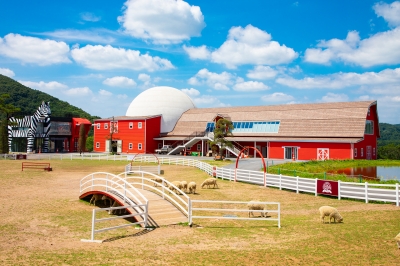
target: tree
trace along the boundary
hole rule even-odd
[[[85,126],[84,124],[80,124],[79,136],[78,143],[78,148],[80,152],[81,153],[85,151],[86,149],[86,141]]]
[[[92,152],[93,151],[94,143],[94,138],[93,136],[89,136],[86,140],[86,149],[88,152]]]
[[[114,149],[118,147],[117,141],[114,141],[113,135],[118,132],[118,122],[115,121],[114,117],[112,117],[112,122],[110,122],[110,135],[109,133],[106,137],[107,140],[109,140],[109,151],[111,154],[115,154]]]
[[[0,153],[7,153],[9,152],[8,139],[8,134],[9,118],[15,113],[19,112],[20,108],[15,107],[13,104],[5,103],[6,99],[10,98],[10,94],[4,94],[0,95],[0,113],[1,117],[0,126]]]
[[[231,121],[224,118],[222,118],[218,120],[214,129],[214,140],[209,142],[213,150],[218,149],[219,149],[219,153],[221,160],[223,155],[223,154],[226,149],[226,147],[233,147],[232,143],[224,138],[228,136],[232,136],[233,125]]]

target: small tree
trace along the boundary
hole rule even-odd
[[[10,95],[8,94],[3,94],[1,95],[0,96],[0,115],[1,119],[0,124],[0,153],[7,153],[9,152],[8,139],[8,126],[10,125],[9,120],[10,117],[15,113],[20,111],[20,108],[15,107],[14,105],[5,103],[6,99],[10,97]]]
[[[86,149],[88,152],[92,152],[93,151],[94,143],[94,138],[93,136],[89,136],[88,138],[87,136],[86,143]]]
[[[80,153],[84,152],[86,149],[86,141],[85,126],[84,124],[80,124],[79,136],[78,143],[78,148]]]
[[[214,139],[213,141],[209,141],[209,144],[212,146],[213,151],[214,149],[213,147],[218,146],[219,148],[219,153],[221,160],[223,155],[223,154],[226,149],[226,147],[233,147],[232,143],[224,138],[228,136],[232,136],[233,125],[231,121],[230,121],[226,119],[222,118],[218,120],[214,129]]]

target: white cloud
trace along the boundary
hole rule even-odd
[[[128,50],[121,48],[115,48],[109,45],[104,46],[98,45],[92,46],[91,44],[81,48],[72,49],[71,54],[74,60],[87,68],[99,70],[121,69],[142,70],[152,71],[159,70],[164,70],[174,68],[174,67],[169,60],[158,57],[153,57],[147,54],[140,54],[140,51]]]
[[[191,89],[182,89],[180,90],[186,94],[191,97],[195,97],[200,95],[200,92],[197,90],[193,88],[189,88]]]
[[[26,81],[17,81],[27,87],[45,92],[54,91],[62,91],[68,88],[68,86],[64,84],[54,81],[46,82],[42,81],[38,82]]]
[[[381,2],[377,3],[373,6],[373,8],[378,16],[378,17],[382,17],[392,26],[400,26],[400,1],[396,1],[390,4],[389,4]]]
[[[246,82],[242,82],[236,83],[233,87],[234,90],[237,91],[243,91],[247,92],[254,91],[261,91],[268,90],[269,88],[268,86],[261,82],[255,81],[248,81]]]
[[[148,82],[152,79],[151,78],[149,75],[142,73],[138,75],[138,80],[142,81],[143,82]]]
[[[197,59],[200,59],[205,60],[210,58],[211,57],[211,53],[210,52],[205,45],[203,45],[199,47],[188,47],[185,45],[184,44],[183,48],[189,56],[191,60],[192,58],[193,60]]]
[[[70,50],[68,45],[64,42],[59,42],[52,40],[47,39],[45,40],[38,38],[34,37],[22,36],[18,34],[11,33],[0,39],[0,55],[20,60],[24,63],[31,63],[43,66],[61,63],[69,63],[71,62],[68,57],[68,54]]]
[[[278,73],[278,71],[274,69],[269,66],[265,66],[259,65],[257,66],[255,66],[254,69],[248,71],[247,75],[246,75],[248,78],[262,80],[271,79],[275,77]]]
[[[272,103],[284,103],[284,102],[288,103],[292,101],[294,101],[294,97],[290,95],[284,93],[278,92],[262,96],[261,99],[262,101]]]
[[[275,41],[271,41],[271,35],[251,25],[247,25],[245,28],[239,27],[233,27],[229,30],[228,39],[215,51],[211,53],[212,62],[224,64],[229,68],[235,68],[240,65],[250,64],[263,65],[275,65],[289,63],[299,56],[293,49],[280,44]]]
[[[114,77],[105,79],[103,82],[103,84],[114,87],[134,87],[136,86],[136,82],[133,80],[129,78],[121,76],[116,76]]]
[[[80,97],[85,96],[89,96],[93,94],[91,90],[87,87],[80,87],[76,88],[72,88],[65,91],[64,90],[64,94],[69,95],[67,96],[72,96],[76,97],[76,96]]]
[[[329,64],[333,61],[341,61],[348,63],[359,65],[365,67],[369,67],[379,65],[391,65],[400,63],[400,27],[391,30],[375,34],[368,38],[361,40],[357,31],[353,31],[349,32],[345,40],[333,39],[327,41],[323,40],[318,43],[318,48],[310,48],[305,51],[304,61],[307,62],[321,64]]]
[[[117,18],[120,24],[121,24],[125,32],[133,37],[152,41],[153,43],[162,44],[179,43],[193,36],[200,36],[201,31],[205,26],[203,14],[198,6],[190,6],[187,2],[180,0],[127,0],[124,5],[125,9],[123,15]]]
[[[100,94],[98,95],[105,96],[110,96],[114,95],[110,92],[102,89],[100,89],[98,93]]]
[[[96,22],[101,20],[101,17],[100,16],[96,16],[96,15],[90,12],[84,12],[80,14],[82,20],[92,22]]]
[[[190,78],[188,82],[189,84],[193,85],[197,85],[206,84],[210,87],[215,89],[216,90],[229,90],[229,89],[228,85],[232,85],[235,77],[231,74],[225,71],[220,74],[215,73],[211,72],[204,68],[199,71],[195,76]]]
[[[213,96],[209,95],[203,95],[203,96],[195,98],[193,98],[193,100],[196,106],[201,107],[225,107],[230,106],[229,104],[225,104],[223,103],[217,98]]]
[[[320,101],[325,102],[345,102],[349,101],[349,97],[345,94],[339,94],[331,93],[327,93],[325,96],[324,95]]]
[[[112,34],[116,34],[111,31],[103,29],[82,30],[70,29],[61,29],[63,30],[58,30],[51,32],[44,32],[39,34],[41,35],[48,36],[54,38],[63,40],[78,41],[86,41],[96,43],[103,43],[107,44],[115,42],[115,38],[110,36]],[[72,48],[78,48],[77,46]]]
[[[15,76],[15,74],[12,70],[5,68],[0,68],[0,74],[2,74],[3,75],[11,78]]]
[[[316,88],[325,89],[325,88],[332,89],[340,89],[353,86],[385,84],[391,84],[400,82],[400,67],[395,69],[386,69],[379,72],[367,72],[360,74],[351,72],[345,73],[340,72],[335,74],[313,77],[308,77],[301,79],[296,79],[289,77],[275,79],[277,83],[290,87],[300,89],[312,89]]]

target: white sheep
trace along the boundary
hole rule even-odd
[[[254,217],[253,209],[254,210],[264,210],[266,206],[264,205],[266,204],[262,204],[258,201],[251,201],[247,204],[249,211],[249,216],[250,218],[250,214]],[[261,217],[266,217],[267,213],[268,212],[259,212],[261,213]]]
[[[395,239],[397,242],[398,247],[400,250],[400,232],[395,238]]]
[[[125,209],[118,209],[114,210],[109,210],[109,214],[121,214],[125,213]],[[109,207],[120,207],[121,205],[116,201],[115,200],[112,206]]]
[[[174,193],[178,194],[178,192],[175,187],[176,187],[181,190],[182,189],[182,185],[180,181],[173,181],[169,187],[168,187],[170,191],[177,191]]]
[[[103,200],[106,205],[108,200],[109,202],[109,206],[111,206],[113,202],[113,201],[114,200],[109,197],[105,195],[103,195],[101,199],[102,200]]]
[[[331,219],[333,218],[335,223],[338,222],[343,222],[343,217],[341,216],[336,208],[328,206],[323,206],[319,208],[320,216],[322,223],[324,223],[324,217],[327,216],[329,217],[329,223],[331,223]]]
[[[188,185],[188,189],[190,194],[191,193],[195,194],[196,188],[196,184],[195,182],[190,182]]]
[[[93,194],[92,198],[90,200],[89,204],[90,206],[93,202],[93,205],[96,205],[96,201],[99,200],[103,199],[102,198],[102,195],[100,194]]]
[[[157,184],[158,183],[159,183],[162,184],[163,180],[163,179],[156,177],[150,179],[153,181],[154,181],[154,185],[156,188]],[[155,183],[156,181],[157,183]]]
[[[188,188],[188,184],[187,181],[181,181],[182,189],[182,190],[186,192]]]
[[[211,188],[210,187],[212,184],[214,189],[216,186],[218,189],[217,180],[218,179],[213,178],[209,178],[207,179],[201,184],[201,188],[204,188],[204,186],[207,186],[207,188]]]

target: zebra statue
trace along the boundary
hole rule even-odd
[[[49,152],[49,134],[51,125],[50,118],[51,115],[50,102],[42,102],[42,103],[32,116],[26,116],[20,119],[12,117],[9,119],[8,134],[8,140],[9,150],[12,151],[11,143],[13,137],[27,138],[27,152],[32,152],[34,147],[34,142],[35,138],[43,138],[43,143],[42,152]],[[43,123],[43,132],[37,132],[38,123]]]

